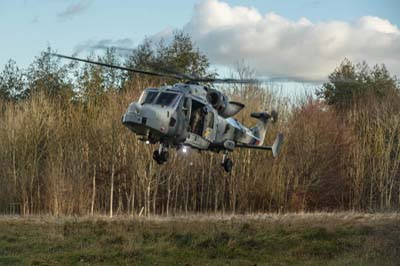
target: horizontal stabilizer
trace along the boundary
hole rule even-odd
[[[254,118],[267,120],[271,117],[270,116],[267,112],[254,112],[249,115]]]
[[[242,144],[236,144],[235,147],[240,148],[254,149],[261,150],[272,150],[272,147],[270,146],[260,146],[256,145]]]
[[[260,150],[268,150],[272,151],[273,157],[275,158],[279,153],[281,146],[283,142],[284,138],[282,133],[279,133],[272,146],[261,146],[245,144],[236,144],[235,147],[240,148],[244,148]]]

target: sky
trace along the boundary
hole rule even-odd
[[[328,75],[345,57],[357,63],[365,60],[370,64],[385,64],[391,73],[400,77],[400,1],[394,0],[338,0],[330,1],[308,0],[217,0],[138,1],[118,0],[113,1],[99,0],[14,0],[12,1],[0,1],[0,70],[11,57],[19,66],[26,68],[48,45],[60,53],[70,55],[74,52],[83,57],[89,51],[112,46],[132,49],[146,37],[156,41],[162,38],[168,40],[175,29],[183,30],[190,34],[202,52],[208,56],[213,67],[220,70],[232,68],[235,63],[243,61],[257,72],[257,76],[282,79],[298,82],[320,82],[326,80]]]

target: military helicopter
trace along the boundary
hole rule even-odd
[[[234,164],[228,155],[237,148],[245,148],[272,151],[273,158],[277,156],[283,141],[283,134],[279,133],[272,146],[262,146],[270,122],[276,122],[279,114],[275,111],[251,113],[251,117],[258,119],[258,123],[252,128],[246,127],[232,117],[241,111],[246,106],[240,102],[229,101],[228,97],[219,91],[202,84],[225,83],[254,83],[256,80],[248,80],[205,78],[200,78],[178,73],[162,73],[108,64],[54,53],[50,53],[49,55],[71,60],[147,75],[171,78],[182,81],[187,81],[170,86],[166,86],[145,89],[137,102],[132,102],[121,119],[123,125],[139,136],[139,140],[154,144],[159,143],[159,148],[153,152],[153,159],[160,165],[166,162],[169,157],[169,148],[175,148],[184,152],[190,147],[194,149],[216,152],[222,151],[223,155],[221,164],[226,172],[230,172]]]

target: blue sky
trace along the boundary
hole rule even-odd
[[[196,18],[203,16],[202,24],[207,18],[205,9],[213,7],[200,0],[158,1],[128,1],[118,0],[114,1],[96,0],[13,0],[15,1],[0,1],[0,22],[1,28],[0,55],[0,70],[11,57],[22,67],[28,66],[40,52],[49,45],[60,53],[71,54],[81,45],[105,40],[112,44],[122,43],[130,48],[141,42],[145,36],[153,36],[167,28],[184,28],[199,37]],[[400,1],[390,0],[373,1],[349,0],[322,1],[310,0],[285,1],[259,0],[209,0],[223,9],[224,5],[228,6],[232,12],[246,13],[251,15],[253,11],[263,16],[267,14],[275,14],[280,17],[270,16],[260,19],[257,30],[263,25],[268,29],[270,20],[293,23],[290,29],[304,24],[297,21],[302,18],[313,24],[307,36],[315,36],[315,32],[322,27],[327,28],[322,35],[336,25],[325,25],[333,20],[347,23],[358,32],[360,21],[366,25],[373,23],[373,28],[384,24],[385,32],[377,38],[388,38],[387,34],[392,34],[389,46],[382,46],[393,54],[400,50],[395,43],[399,40],[397,31],[400,24]],[[398,57],[392,57],[389,53],[381,55],[380,48],[366,46],[345,48],[342,44],[341,49],[337,48],[335,54],[328,57],[333,61],[325,68],[331,67],[343,56],[354,56],[355,60],[360,60],[364,55],[374,63],[388,63],[395,75],[400,70]],[[224,60],[225,53],[218,54],[209,47],[218,46],[223,49],[225,44],[216,42],[215,32],[228,29],[235,34],[234,28],[236,24],[231,23],[217,29],[212,25],[214,31],[212,37],[195,38],[201,49],[210,54],[212,63],[218,66],[229,67],[232,62],[246,58],[252,64],[251,56],[260,57],[257,53],[249,50],[236,52],[232,49],[231,55],[239,54],[238,58],[229,55],[231,60]],[[298,73],[306,58],[287,68],[283,66],[274,72],[268,67],[260,67],[261,75],[283,76],[285,71],[289,73]],[[291,74],[287,76],[296,79],[320,79],[323,75],[314,69],[310,69],[310,76],[306,73],[297,75]],[[274,62],[266,60],[261,62],[254,58],[255,67]],[[303,54],[304,44],[299,47],[290,47],[291,50],[296,49],[298,55]],[[265,35],[265,39],[256,38],[253,42],[263,42],[268,43],[269,35]],[[359,19],[366,16],[370,17],[367,23]],[[282,37],[280,32],[280,40],[293,40],[286,36]],[[273,54],[275,50],[265,50],[264,54]],[[246,7],[246,10],[234,9],[238,6]],[[283,54],[279,56],[290,58],[290,54]],[[321,42],[317,39],[311,46]],[[253,43],[252,39],[247,39],[247,43]],[[254,51],[260,51],[261,47],[256,47]],[[380,21],[371,19],[376,16]],[[241,28],[249,23],[245,21]],[[387,40],[381,40],[386,45]],[[343,54],[337,54],[344,49]],[[370,54],[377,55],[369,58]],[[321,64],[318,60],[314,64]],[[348,54],[347,51],[356,51]],[[325,51],[320,52],[325,56]],[[389,26],[390,32],[386,32]],[[202,8],[203,12],[197,11]]]

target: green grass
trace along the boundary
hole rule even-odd
[[[136,219],[122,218],[113,219],[101,218],[0,218],[0,265],[278,265],[400,265],[400,223],[397,217],[389,219],[363,219],[359,222],[357,217],[347,220],[339,217],[315,218],[310,215],[306,217],[284,218],[277,216],[273,219],[249,219],[245,217],[235,219],[179,218]]]

